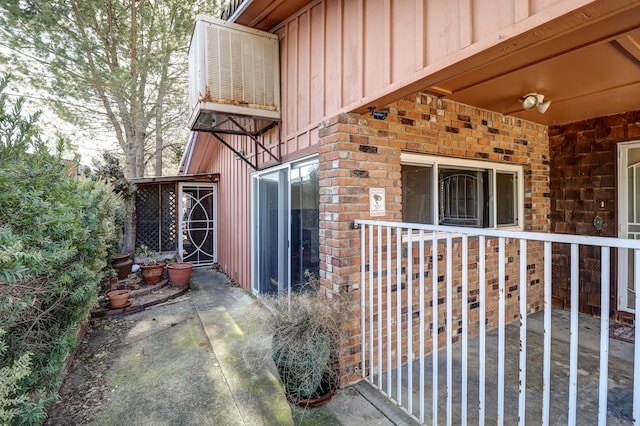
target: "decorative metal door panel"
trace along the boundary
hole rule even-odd
[[[180,191],[179,221],[180,229],[179,251],[184,261],[192,262],[195,266],[210,265],[217,262],[217,222],[216,218],[217,188],[216,184],[180,184]]]

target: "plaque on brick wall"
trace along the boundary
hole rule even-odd
[[[385,188],[369,188],[370,202],[370,216],[385,216],[386,212]]]

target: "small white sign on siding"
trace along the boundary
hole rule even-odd
[[[381,216],[386,216],[386,207],[385,188],[369,188],[370,202],[370,217]]]

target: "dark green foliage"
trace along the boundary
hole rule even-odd
[[[11,106],[4,92],[7,79],[0,79],[0,355],[0,383],[7,383],[12,386],[0,394],[0,424],[40,424],[45,418],[47,406],[55,400],[65,358],[75,344],[77,329],[97,300],[99,285],[108,272],[109,251],[116,247],[115,215],[122,201],[113,191],[113,187],[101,180],[69,176],[60,155],[50,155],[41,139],[35,124],[37,117],[23,118],[21,110],[22,100]]]

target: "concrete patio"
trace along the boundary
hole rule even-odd
[[[597,424],[598,412],[599,345],[600,319],[580,314],[579,322],[578,390],[577,401],[577,425]],[[609,338],[609,376],[607,425],[626,425],[632,423],[633,381],[633,344]],[[567,415],[569,392],[569,338],[570,312],[554,309],[552,313],[552,346],[550,402],[550,414],[551,424],[567,424]],[[543,311],[528,317],[527,334],[527,363],[526,424],[540,424],[542,416],[543,339]],[[517,322],[506,325],[505,360],[504,424],[518,424],[519,328]],[[498,336],[497,330],[492,330],[486,336],[486,424],[497,424],[497,358]],[[479,386],[478,363],[478,338],[469,339],[468,382],[468,424],[478,424],[478,390]],[[453,344],[452,424],[461,423],[461,342]],[[445,423],[447,398],[446,383],[446,353],[443,348],[438,355],[438,424]],[[432,416],[431,378],[432,370],[432,357],[428,355],[425,359],[425,424],[431,424]],[[418,417],[420,404],[418,388],[419,378],[419,361],[413,361],[413,415]],[[403,390],[402,400],[406,402],[407,370],[406,365],[402,372]],[[395,388],[397,376],[395,371],[392,376],[393,396],[396,400]],[[383,374],[382,389],[387,390],[386,375]],[[374,375],[373,382],[378,384],[378,378]]]

